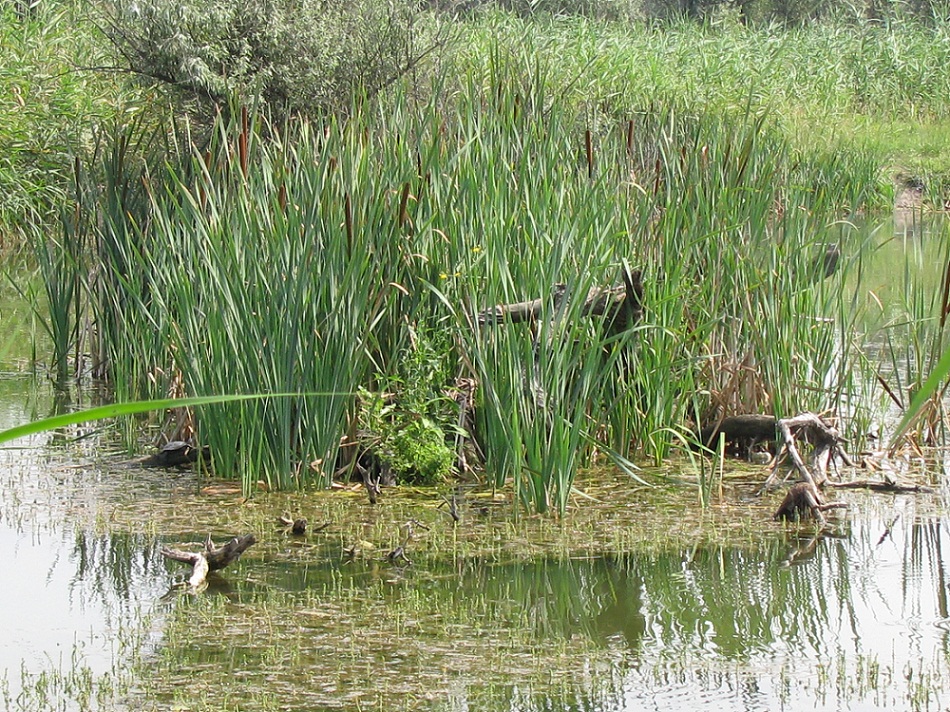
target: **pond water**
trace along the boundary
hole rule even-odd
[[[586,495],[563,520],[514,516],[509,500],[478,489],[463,492],[462,523],[455,525],[440,506],[442,492],[385,492],[378,507],[369,506],[360,490],[262,495],[246,502],[231,488],[187,472],[157,472],[128,467],[93,428],[73,428],[0,447],[0,554],[5,568],[0,600],[0,699],[7,710],[571,710],[942,710],[950,708],[950,552],[945,455],[907,465],[906,475],[933,487],[933,493],[895,496],[851,491],[834,495],[849,504],[825,532],[770,521],[779,496],[756,498],[762,470],[736,471],[710,509],[702,509],[687,464],[647,475],[657,486],[646,489],[615,473],[592,473],[577,482]],[[187,568],[161,557],[162,545],[193,546],[211,533],[216,541],[251,532],[260,541],[197,596],[179,587]],[[51,413],[53,392],[15,350],[0,356],[0,429]],[[312,526],[305,537],[293,537],[276,523],[284,513],[307,516]],[[391,561],[386,554],[404,541],[408,560]]]
[[[940,465],[918,468],[937,488],[929,495],[840,494],[851,506],[825,534],[769,521],[776,501],[755,499],[756,473],[727,480],[720,505],[703,512],[691,487],[680,484],[639,491],[612,475],[580,483],[593,498],[560,522],[531,518],[514,523],[508,505],[487,493],[467,493],[462,525],[453,526],[433,493],[393,494],[372,508],[357,491],[264,496],[243,504],[227,486],[204,489],[193,473],[158,473],[116,466],[120,456],[97,453],[94,438],[74,440],[79,431],[14,444],[0,451],[3,501],[0,538],[6,578],[0,592],[1,663],[5,709],[230,709],[649,710],[653,709],[824,710],[945,709],[950,703],[950,619],[947,571],[950,548]],[[199,596],[173,589],[187,571],[159,555],[161,544],[199,542],[211,531],[218,539],[251,530],[261,540]],[[44,388],[26,375],[4,372],[0,428],[22,421],[30,408],[43,408]],[[275,524],[278,513],[306,511],[314,526],[306,537],[292,537]],[[419,521],[405,550],[413,563],[390,563],[385,554],[401,540],[408,518]]]

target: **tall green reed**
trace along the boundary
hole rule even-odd
[[[764,116],[747,106],[724,112],[703,111],[658,96],[635,111],[574,101],[528,38],[513,50],[495,46],[486,64],[435,87],[429,101],[401,92],[364,106],[345,123],[273,125],[251,112],[218,121],[208,142],[182,148],[166,163],[129,161],[129,150],[143,136],[121,135],[103,155],[100,270],[92,295],[112,378],[137,398],[180,380],[188,395],[292,392],[333,394],[210,406],[199,415],[199,436],[212,447],[218,472],[239,475],[249,489],[259,477],[278,488],[331,479],[341,438],[353,436],[358,386],[374,389],[392,375],[417,326],[448,325],[455,338],[445,373],[476,376],[476,438],[484,453],[486,473],[498,487],[511,484],[521,504],[539,511],[567,509],[577,470],[590,465],[597,449],[661,460],[694,422],[736,412],[823,409],[836,405],[833,383],[847,348],[834,321],[845,281],[820,269],[826,250],[840,239],[828,226],[862,206],[871,173],[868,156],[796,154]],[[643,271],[646,309],[639,323],[618,335],[584,309],[589,290],[618,283],[624,261]],[[533,323],[480,324],[476,313],[497,304],[543,299]]]

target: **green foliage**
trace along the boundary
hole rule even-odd
[[[111,64],[106,49],[83,11],[84,3],[67,0],[51,0],[38,3],[28,13],[16,13],[14,3],[4,3],[0,9],[0,44],[3,48],[3,61],[0,68],[0,144],[0,245],[4,233],[29,230],[31,226],[52,220],[70,192],[74,156],[82,154],[90,148],[90,127],[123,111],[124,105],[133,99],[112,77],[89,69],[97,64]]]
[[[447,437],[457,431],[458,407],[448,393],[455,376],[452,360],[451,342],[445,331],[411,328],[409,346],[393,362],[395,374],[380,377],[384,393],[371,393],[363,387],[360,394],[361,409],[360,418],[371,448],[389,464],[399,481],[435,484],[450,476],[456,454],[447,442]]]
[[[432,485],[445,480],[451,473],[454,460],[454,452],[446,446],[444,433],[435,423],[425,417],[417,420],[410,421],[397,428],[391,437],[384,442],[384,452],[395,474],[403,481]]]
[[[133,124],[109,138],[96,166],[81,169],[76,201],[83,242],[96,248],[87,292],[101,341],[100,358],[121,398],[156,397],[180,386],[187,394],[319,392],[333,396],[212,404],[198,415],[199,434],[213,450],[217,472],[281,487],[330,481],[340,440],[368,422],[403,475],[437,480],[449,466],[454,408],[444,391],[460,375],[477,380],[475,433],[489,477],[530,509],[565,511],[576,476],[601,445],[623,456],[663,459],[696,419],[750,410],[786,414],[841,406],[857,348],[841,305],[853,299],[848,275],[861,266],[849,219],[891,197],[880,181],[880,154],[827,141],[793,141],[782,108],[840,107],[836,80],[821,75],[836,47],[816,41],[825,54],[811,59],[807,41],[739,28],[733,35],[695,26],[628,33],[580,22],[525,23],[495,14],[473,28],[472,40],[453,59],[452,72],[420,94],[401,84],[344,120],[269,122],[265,113],[223,112],[201,149],[182,139],[176,152]],[[618,283],[624,261],[643,271],[646,311],[636,327],[617,335],[584,309],[590,290]],[[491,324],[475,318],[487,306],[542,299],[536,323]],[[785,74],[801,63],[806,93],[819,86],[812,104],[796,98]],[[831,247],[841,250],[841,272],[825,280],[822,261]],[[358,389],[377,395],[360,404]]]
[[[116,0],[111,6],[108,35],[131,70],[227,108],[233,99],[248,104],[263,101],[273,118],[299,114],[315,116],[328,111],[345,112],[359,94],[373,95],[407,72],[444,40],[433,17],[408,0],[242,0],[235,2],[224,0]]]
[[[357,414],[356,389],[379,383],[396,394],[381,433],[394,465],[429,481],[443,475],[451,462],[445,439],[452,412],[443,391],[461,361],[478,382],[477,435],[491,477],[531,509],[565,511],[577,470],[589,462],[594,439],[607,440],[615,451],[663,458],[691,413],[743,409],[786,413],[835,405],[827,386],[841,360],[832,319],[843,281],[819,280],[813,261],[826,249],[828,217],[857,211],[873,193],[867,158],[859,155],[795,155],[760,115],[711,116],[656,105],[621,124],[602,117],[593,132],[577,132],[584,117],[571,102],[556,102],[542,70],[519,66],[517,57],[499,57],[449,102],[436,101],[421,116],[409,99],[379,103],[376,112],[321,130],[319,142],[306,122],[278,131],[251,116],[219,123],[210,149],[136,179],[137,165],[122,158],[125,138],[104,158],[108,189],[104,201],[101,278],[109,301],[95,307],[105,318],[108,361],[130,387],[145,373],[179,375],[187,393],[323,392],[336,397],[222,404],[203,409],[198,426],[220,473],[238,473],[248,487],[261,476],[277,487],[330,479],[339,442]],[[616,335],[583,310],[589,291],[616,282],[621,262],[632,258],[645,272],[647,314],[635,330]],[[562,298],[544,302],[535,325],[475,323],[473,315],[489,305],[543,298],[561,283]],[[737,386],[733,373],[750,377],[755,388]],[[439,331],[414,328],[416,324],[439,324]]]

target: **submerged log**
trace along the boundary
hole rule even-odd
[[[902,484],[892,481],[856,480],[842,483],[826,482],[825,484],[836,489],[866,489],[871,491],[889,493],[933,493],[935,489],[921,485],[912,485]]]
[[[288,516],[282,515],[277,519],[284,527],[290,530],[293,535],[300,536],[306,533],[308,522],[306,518],[302,517],[294,519]]]
[[[167,558],[193,565],[193,571],[188,583],[191,587],[196,589],[204,584],[209,572],[223,569],[238,559],[244,551],[254,544],[256,540],[253,533],[239,537],[235,537],[221,547],[215,547],[209,534],[204,545],[204,551],[196,553],[189,552],[163,547],[160,552]]]

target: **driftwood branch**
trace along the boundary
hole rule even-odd
[[[204,545],[204,551],[196,553],[163,547],[160,552],[167,558],[193,565],[193,571],[188,583],[191,587],[196,589],[204,583],[209,572],[223,569],[238,559],[242,553],[256,542],[254,535],[250,534],[239,537],[235,537],[221,547],[215,547],[209,534]]]
[[[781,445],[769,477],[763,488],[769,489],[776,481],[780,467],[786,459],[790,460],[802,479],[817,488],[827,480],[828,470],[836,457],[841,459],[847,465],[854,466],[853,461],[842,446],[842,439],[838,431],[819,416],[811,413],[804,413],[794,417],[778,420],[776,424],[780,438]],[[805,463],[798,449],[798,442],[804,442],[812,445],[814,449],[811,457],[814,473]]]

